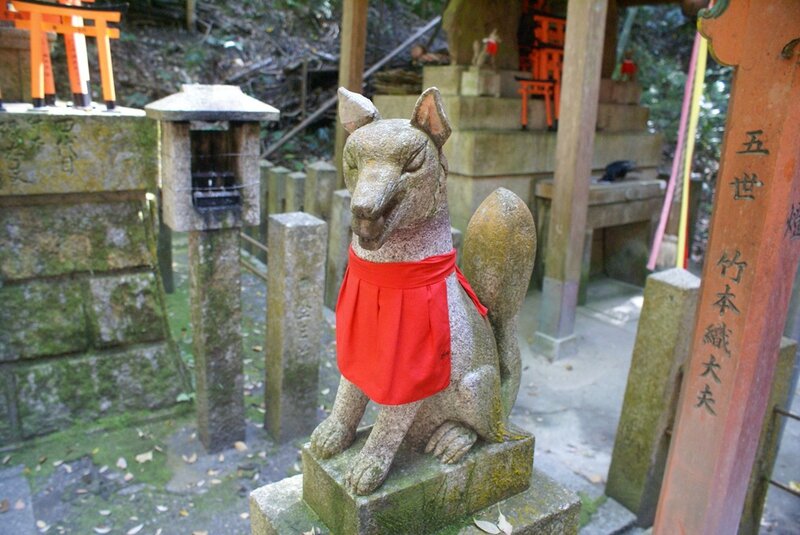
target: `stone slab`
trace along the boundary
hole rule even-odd
[[[34,281],[0,287],[0,362],[20,359],[84,351],[90,342],[86,309],[87,287],[85,281],[66,280]]]
[[[82,111],[66,107],[48,108],[47,112],[33,111],[29,104],[6,104],[7,111],[0,114],[0,175],[0,195],[16,195],[135,190],[154,190],[158,173],[157,158],[157,128],[155,123],[146,119],[142,110],[118,107],[111,113],[97,110]]]
[[[423,67],[423,88],[437,87],[442,95],[460,95],[460,90],[461,74],[467,67],[463,65],[442,65],[440,66],[427,66]],[[389,116],[383,116],[385,119]],[[377,99],[375,102],[377,107]]]
[[[153,265],[148,218],[142,217],[148,213],[143,194],[141,201],[107,201],[100,203],[69,203],[0,207],[0,277],[8,281],[81,272],[96,272]]]
[[[7,499],[10,507],[8,511],[2,514],[0,524],[0,535],[33,535],[37,533],[33,508],[33,501],[28,481],[23,472],[24,464],[0,470],[0,498]],[[24,504],[24,508],[18,509],[14,506],[20,501]]]
[[[401,446],[387,480],[374,492],[367,496],[353,495],[343,484],[345,473],[362,447],[368,435],[368,429],[362,429],[352,447],[331,459],[320,460],[313,455],[308,445],[303,448],[303,499],[334,533],[358,533],[362,535],[382,533],[422,533],[434,531],[470,514],[527,489],[530,482],[534,447],[532,435],[522,440],[497,444],[478,443],[458,464],[445,465],[432,455],[418,453]]]
[[[530,130],[525,131],[455,130],[443,149],[449,165],[450,172],[470,176],[487,176],[550,173],[554,172],[555,164],[556,132]],[[612,161],[629,159],[635,160],[640,168],[656,167],[661,164],[663,135],[644,132],[596,132],[591,169],[600,170]]]
[[[145,108],[148,117],[162,121],[236,121],[241,122],[278,121],[280,114],[279,110],[244,93],[239,86],[210,84],[183,84],[180,92],[168,96],[149,104]]]
[[[636,520],[635,515],[618,502],[612,498],[607,498],[603,502],[591,517],[589,523],[580,529],[581,535],[605,535],[625,533],[626,535],[630,535],[628,530],[633,527]]]
[[[165,306],[154,273],[148,272],[113,275],[92,278],[89,283],[91,299],[91,314],[93,330],[95,334],[96,345],[100,347],[156,341],[167,338]]]
[[[461,73],[461,94],[468,96],[483,96],[500,97],[501,87],[501,78],[499,73],[492,69],[486,69],[474,67],[473,66]]]
[[[497,522],[498,510],[503,513],[512,525],[514,534],[527,535],[575,535],[578,531],[578,519],[580,508],[580,500],[574,493],[564,488],[543,473],[534,469],[530,481],[529,488],[525,491],[475,512],[474,517]],[[255,489],[250,496],[251,535],[301,535],[315,529],[320,533],[329,533],[328,528],[302,499],[303,474]],[[476,528],[469,517],[440,530],[438,534],[485,535]],[[424,532],[394,532],[420,534]]]
[[[442,95],[447,115],[453,130],[520,130],[521,110],[521,101],[519,96],[502,97],[451,95]],[[598,105],[597,130],[607,132],[646,131],[650,111],[645,107],[607,103]],[[417,95],[376,95],[373,99],[383,118],[396,118],[409,119],[417,99]],[[547,126],[544,100],[532,99],[529,101],[528,124],[529,130],[546,130]]]
[[[653,198],[663,198],[665,187],[664,181],[655,179],[638,178],[637,174],[631,173],[625,180],[616,182],[596,182],[591,185],[589,190],[588,205],[590,206],[623,202]],[[552,179],[538,180],[535,187],[535,196],[548,199],[552,199],[554,192],[554,184]]]
[[[157,409],[174,404],[176,396],[188,388],[181,363],[174,347],[166,343],[133,347],[113,352],[96,352],[75,357],[13,365],[2,365],[0,375],[8,373],[14,375],[23,439],[52,432],[79,421],[91,421],[99,417],[131,410]]]

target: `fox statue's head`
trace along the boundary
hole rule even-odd
[[[396,119],[381,119],[377,110],[371,101],[359,94],[339,88],[339,118],[350,135],[344,147],[343,168],[346,186],[351,193],[352,228],[361,248],[372,251],[378,250],[394,232],[417,227],[447,209],[446,194],[447,164],[441,149],[451,132],[438,89],[430,88],[423,92],[416,104],[410,120]]]

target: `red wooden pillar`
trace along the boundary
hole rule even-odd
[[[709,39],[712,53],[719,62],[736,67],[731,97],[694,333],[690,360],[687,369],[654,528],[655,535],[692,534],[736,534],[765,412],[800,248],[800,4],[795,0],[773,0],[767,3],[754,0],[720,1],[700,19],[700,31]]]

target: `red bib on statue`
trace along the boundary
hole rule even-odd
[[[427,258],[417,262],[375,263],[358,258],[351,248],[347,267],[336,307],[336,333],[338,366],[343,376],[362,390],[372,400],[383,405],[399,405],[424,399],[446,388],[450,384],[451,362],[451,345],[446,278],[455,271],[460,283],[483,316],[487,312],[455,264],[456,251]]]

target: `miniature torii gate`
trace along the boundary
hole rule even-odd
[[[46,32],[61,33],[65,38],[72,93],[76,106],[87,106],[91,103],[89,87],[88,66],[86,59],[85,35],[95,37],[97,41],[103,96],[108,110],[114,109],[116,100],[109,40],[119,38],[119,29],[109,27],[109,23],[119,23],[121,16],[121,7],[98,9],[82,6],[80,0],[61,0],[61,5],[31,0],[24,1],[10,0],[14,11],[4,9],[0,15],[14,21],[16,28],[27,29],[30,33],[31,63],[31,95],[35,109],[54,102],[55,90],[48,47],[46,40]],[[84,21],[91,21],[93,25],[84,25]],[[83,0],[91,3],[95,0]]]
[[[736,534],[767,403],[800,249],[800,4],[795,0],[773,0],[769,2],[719,0],[715,7],[701,15],[700,30],[710,41],[712,53],[720,63],[736,66],[704,270],[692,347],[657,512],[654,534]]]

